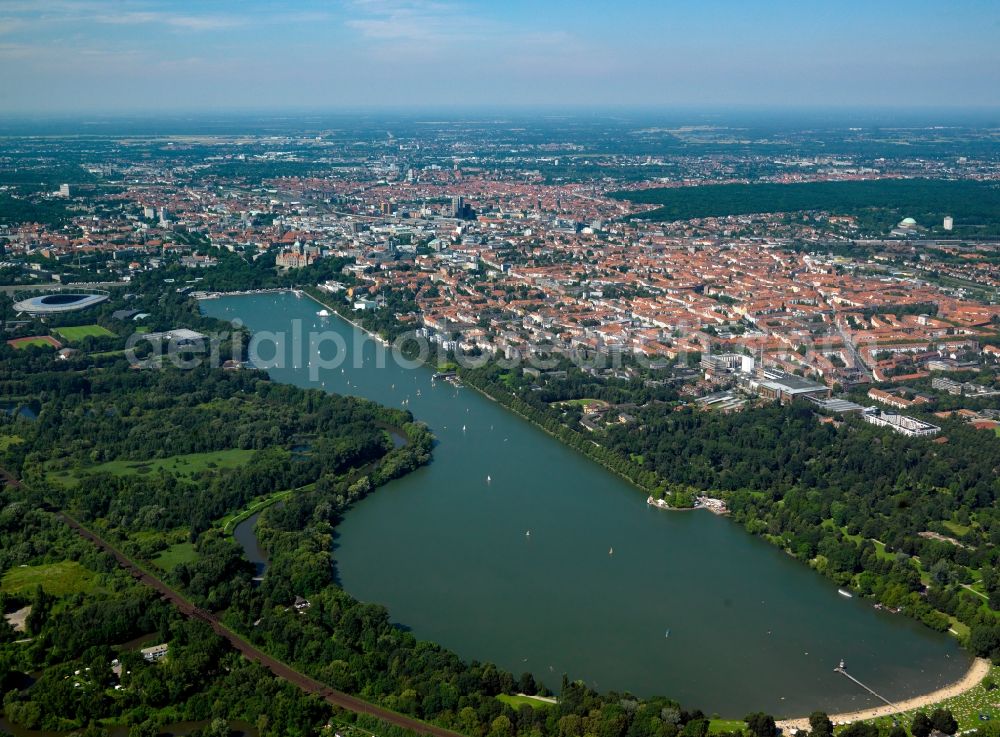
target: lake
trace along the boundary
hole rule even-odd
[[[837,586],[731,521],[705,511],[669,512],[648,507],[645,494],[471,389],[432,381],[432,369],[404,369],[390,360],[378,368],[376,343],[340,317],[317,318],[318,303],[288,293],[222,298],[201,303],[204,314],[224,319],[239,319],[253,331],[288,331],[334,331],[346,344],[347,362],[312,376],[304,362],[268,369],[273,380],[365,397],[387,405],[406,408],[429,426],[439,441],[432,464],[386,486],[353,507],[339,527],[334,551],[340,584],[357,598],[386,605],[393,620],[469,659],[492,661],[518,675],[526,670],[557,691],[564,672],[599,689],[627,690],[640,696],[666,695],[691,708],[735,718],[757,709],[781,716],[802,716],[816,709],[841,712],[877,704],[875,699],[833,669],[844,658],[848,672],[892,701],[920,694],[960,678],[971,662],[952,637],[934,633],[908,618],[874,610],[871,603],[838,595]],[[333,356],[332,340],[319,355]]]

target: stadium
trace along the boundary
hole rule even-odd
[[[12,308],[18,313],[26,313],[30,315],[42,315],[63,313],[81,310],[95,305],[108,299],[108,294],[66,293],[58,293],[32,297],[15,303]]]

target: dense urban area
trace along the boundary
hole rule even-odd
[[[25,135],[14,126],[0,129],[0,475],[0,693],[4,693],[0,734],[272,734],[398,737],[415,732],[474,737],[772,737],[796,716],[813,737],[898,737],[1000,732],[995,663],[1000,657],[1000,250],[1000,133],[970,125],[848,126],[761,121],[695,124],[650,118],[344,118],[301,121],[100,123],[84,134]],[[879,719],[756,713],[731,721],[674,700],[592,690],[581,673],[555,674],[548,683],[460,657],[399,627],[383,607],[357,601],[336,583],[333,538],[345,510],[383,484],[433,462],[434,432],[406,408],[272,382],[245,329],[201,314],[198,305],[225,294],[283,291],[314,299],[320,314],[338,313],[448,381],[477,390],[638,487],[654,508],[709,510],[761,537],[871,605],[955,637],[973,654],[976,677],[955,693]],[[270,565],[260,576],[232,536],[233,526],[259,511],[256,533]]]

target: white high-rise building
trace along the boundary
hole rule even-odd
[[[71,195],[70,185],[68,183],[64,183],[60,185],[58,193],[60,197],[69,198]]]
[[[954,222],[953,217],[949,215],[944,217],[943,222],[943,228],[947,231],[953,230]]]

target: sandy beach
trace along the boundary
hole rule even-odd
[[[926,707],[959,695],[977,686],[990,673],[990,660],[977,658],[973,662],[966,674],[958,681],[929,693],[898,702],[893,706],[885,705],[851,712],[828,715],[835,725],[884,717]],[[779,729],[786,733],[810,729],[807,716],[793,719],[780,720],[776,722]]]

